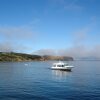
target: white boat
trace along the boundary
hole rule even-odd
[[[51,69],[58,70],[62,70],[71,71],[71,69],[75,66],[71,66],[67,63],[65,63],[60,61],[57,63],[53,63],[53,67],[52,65]]]

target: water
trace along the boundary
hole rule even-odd
[[[100,62],[98,61],[77,61],[69,62],[70,64],[75,66],[75,68],[73,68],[72,72],[61,71],[53,70],[49,69],[51,66],[53,62],[49,61],[47,62],[10,62],[0,63],[0,100],[100,100]]]

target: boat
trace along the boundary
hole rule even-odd
[[[60,61],[57,63],[53,63],[53,67],[52,65],[51,69],[56,70],[62,70],[71,71],[71,69],[75,66],[72,66],[67,63],[65,63]]]

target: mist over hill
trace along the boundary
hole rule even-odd
[[[41,61],[54,60],[62,60],[71,61],[69,60],[73,61],[73,58],[68,56],[56,56],[44,55],[42,56],[38,55],[34,55],[22,53],[8,52],[0,52],[0,61],[13,61],[11,62],[16,61]]]

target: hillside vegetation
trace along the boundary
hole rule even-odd
[[[53,60],[71,60],[72,62],[73,58],[72,57],[68,57],[58,56],[51,56],[47,55],[43,56],[37,55],[33,55],[21,53],[16,53],[12,52],[8,53],[4,52],[0,52],[0,61],[13,61],[11,62],[16,61],[40,61]]]

